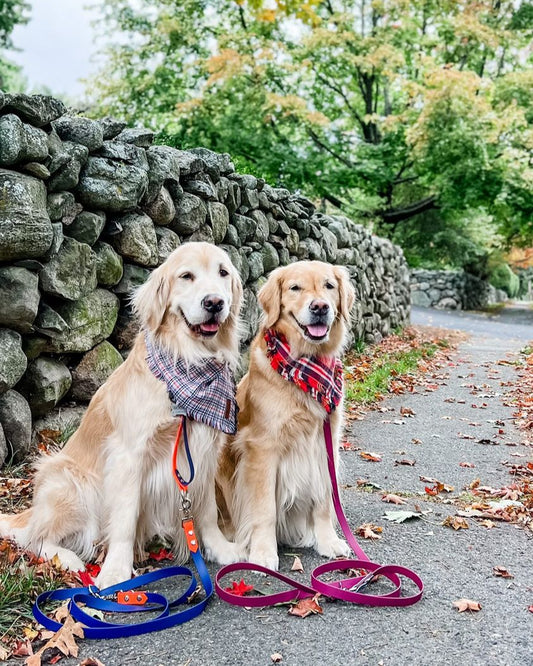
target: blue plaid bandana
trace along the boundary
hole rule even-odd
[[[199,365],[188,364],[181,358],[174,359],[166,350],[154,345],[146,333],[145,340],[147,351],[146,361],[154,376],[165,383],[171,401],[173,415],[184,414],[191,419],[203,423],[228,434],[235,434],[237,430],[237,406],[235,396],[236,388],[232,373],[227,363],[221,363],[213,359],[207,359]]]

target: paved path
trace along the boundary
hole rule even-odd
[[[355,607],[340,603],[324,602],[324,615],[301,619],[287,615],[286,608],[248,610],[230,607],[215,599],[202,616],[185,626],[142,637],[123,640],[81,643],[80,660],[62,660],[66,666],[93,655],[107,666],[132,664],[155,665],[180,664],[194,666],[246,665],[269,666],[272,653],[280,653],[286,666],[413,665],[468,664],[472,666],[530,666],[533,662],[533,613],[527,611],[533,600],[533,535],[514,526],[500,523],[490,530],[469,519],[470,529],[455,531],[440,524],[456,508],[432,501],[425,493],[419,475],[434,477],[456,488],[452,495],[460,494],[475,478],[497,489],[513,481],[502,461],[525,462],[532,453],[511,421],[512,409],[503,404],[503,383],[514,380],[516,370],[510,365],[496,365],[499,359],[508,359],[533,336],[533,329],[526,321],[530,314],[521,312],[519,324],[508,322],[507,312],[497,317],[415,310],[413,321],[473,331],[471,338],[426,391],[385,399],[386,412],[376,411],[350,426],[349,439],[357,446],[383,455],[382,463],[365,463],[355,450],[343,452],[344,486],[342,497],[348,519],[354,528],[367,521],[384,527],[381,540],[361,543],[371,559],[402,564],[418,571],[427,586],[422,602],[404,610]],[[410,495],[407,506],[401,507],[381,502],[382,492],[365,492],[355,487],[358,478],[366,478],[388,492],[404,491]],[[422,520],[394,524],[382,519],[385,510],[416,507],[433,510]],[[464,597],[481,602],[482,610],[477,613],[458,613],[451,602]],[[321,560],[306,549],[298,551],[307,572]],[[492,575],[493,566],[504,566],[515,577],[509,580]],[[293,557],[281,556],[281,569],[288,573]],[[416,459],[415,466],[395,465],[395,459]],[[413,409],[414,417],[401,417],[400,407]],[[477,443],[481,438],[498,442],[491,447]],[[459,462],[472,462],[476,468],[460,467]]]

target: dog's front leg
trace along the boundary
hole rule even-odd
[[[124,444],[118,442],[111,442],[109,447],[110,453],[104,479],[104,499],[107,522],[104,533],[104,541],[107,548],[107,554],[97,581],[98,586],[102,589],[130,578],[133,570],[133,554],[139,511],[141,488],[141,476],[142,460],[137,458],[130,450],[124,452]]]
[[[277,571],[279,564],[279,559],[277,549],[276,528],[277,518],[276,483],[278,462],[274,446],[268,448],[263,441],[259,446],[250,446],[246,453],[241,467],[243,474],[242,485],[237,480],[237,484],[243,526],[250,529],[249,544],[249,561]]]

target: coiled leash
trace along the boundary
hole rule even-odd
[[[168,628],[187,622],[201,614],[213,593],[213,585],[200,550],[191,513],[191,505],[187,489],[194,477],[194,469],[188,441],[186,419],[185,414],[180,414],[180,421],[172,454],[172,472],[180,490],[183,528],[190,553],[205,595],[199,602],[191,604],[199,589],[199,583],[190,568],[182,566],[172,566],[144,574],[101,590],[92,585],[81,588],[65,588],[46,592],[39,595],[33,606],[33,613],[36,620],[48,630],[57,631],[62,628],[62,624],[48,617],[42,609],[46,602],[69,600],[69,612],[75,620],[82,623],[85,637],[92,639],[128,637]],[[184,577],[190,580],[187,590],[175,600],[169,601],[164,595],[141,590],[149,584],[174,577]],[[147,612],[158,613],[154,618],[134,623],[115,623],[104,621],[90,614],[90,609],[111,613],[140,613]],[[177,469],[177,453],[182,435],[189,468],[189,478],[185,481]],[[183,604],[190,604],[187,608],[174,612],[170,612]]]
[[[328,461],[328,468],[332,489],[332,498],[337,518],[346,539],[358,559],[348,559],[336,560],[319,565],[311,572],[311,585],[305,585],[290,577],[256,564],[244,562],[227,565],[220,569],[215,578],[215,589],[219,597],[230,604],[248,607],[262,607],[295,601],[314,596],[319,593],[327,597],[361,605],[376,606],[393,606],[402,607],[411,605],[419,601],[423,593],[423,583],[418,574],[403,566],[391,564],[383,565],[370,561],[356,540],[350,528],[341,505],[336,477],[330,421],[326,418],[323,425],[324,436]],[[275,578],[286,584],[290,588],[281,592],[269,594],[238,596],[226,591],[220,583],[226,575],[245,570],[262,573]],[[374,594],[362,591],[379,576],[388,580],[392,585],[392,589],[383,594]],[[321,576],[335,572],[354,570],[363,570],[363,575],[352,576],[331,582],[322,580]],[[417,591],[411,594],[402,594],[402,576],[416,585]]]

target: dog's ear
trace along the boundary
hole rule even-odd
[[[168,304],[170,293],[170,281],[165,269],[161,266],[152,272],[145,283],[134,292],[132,299],[133,309],[140,319],[142,326],[153,332],[157,330],[161,324],[165,315]]]
[[[355,298],[355,290],[351,282],[347,269],[343,267],[335,266],[333,270],[339,286],[339,311],[343,319],[347,322],[349,322],[351,310],[354,304]]]
[[[264,325],[268,328],[272,327],[279,319],[281,312],[281,306],[282,268],[278,268],[271,273],[263,286],[258,293],[258,300],[265,314],[265,318]]]
[[[238,318],[242,306],[243,294],[243,288],[241,279],[239,273],[232,263],[231,280],[232,299],[231,312],[232,316],[236,319]]]

